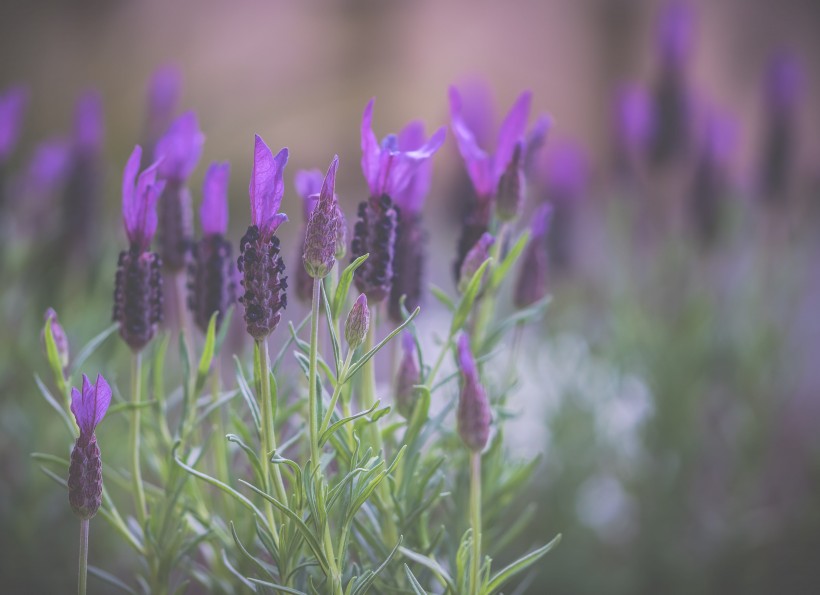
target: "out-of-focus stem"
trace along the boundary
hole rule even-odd
[[[89,528],[90,519],[82,519],[80,522],[80,541],[79,564],[78,587],[78,595],[86,595],[87,577],[88,549]]]
[[[262,403],[261,413],[262,417],[262,435],[263,447],[262,460],[266,489],[275,493],[277,499],[286,506],[288,505],[285,487],[279,466],[270,462],[271,453],[276,449],[276,444],[273,413],[271,405],[270,369],[268,344],[266,338],[256,342],[257,356],[259,360],[261,394],[260,399]],[[274,540],[278,542],[278,532],[274,514],[273,504],[266,500],[265,507],[267,518]]]
[[[132,359],[131,382],[133,407],[131,421],[131,469],[137,517],[142,527],[147,517],[147,507],[141,472],[140,454],[141,396],[142,358],[141,352],[134,352]]]
[[[310,343],[309,352],[309,371],[308,375],[309,391],[309,431],[311,460],[315,468],[320,467],[319,444],[319,407],[316,384],[317,378],[318,333],[319,321],[319,308],[321,280],[313,278]]]
[[[470,508],[472,535],[472,541],[470,587],[469,591],[471,595],[479,593],[481,576],[481,534],[482,530],[481,521],[481,452],[472,451],[470,461]]]

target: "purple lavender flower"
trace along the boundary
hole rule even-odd
[[[63,328],[59,322],[56,312],[53,308],[48,308],[44,315],[44,320],[50,325],[52,337],[56,348],[64,374],[67,369],[69,362],[69,346],[68,339]],[[45,328],[41,333],[41,342],[45,352]]]
[[[405,331],[402,336],[402,356],[396,378],[396,409],[406,420],[411,417],[415,404],[415,392],[414,387],[421,383],[421,375],[416,356],[416,346],[411,333]]]
[[[102,98],[97,90],[89,90],[79,98],[75,107],[73,136],[75,148],[78,153],[96,155],[101,151],[104,133]]]
[[[517,218],[523,205],[525,184],[522,161],[523,143],[518,142],[507,168],[499,180],[496,199],[496,213],[500,221],[508,222]]]
[[[287,216],[279,211],[284,191],[283,173],[288,159],[288,151],[285,147],[274,157],[271,151],[261,138],[255,135],[254,161],[249,188],[252,223],[240,242],[239,272],[244,276],[241,282],[245,293],[239,300],[244,306],[248,333],[258,341],[264,340],[277,326],[281,317],[281,310],[287,306],[287,278],[284,274],[285,265],[279,253],[279,240],[275,233],[279,226],[287,220]]]
[[[458,286],[458,291],[462,294],[466,289],[468,284],[480,267],[490,256],[490,249],[495,242],[495,238],[489,233],[485,232],[467,253],[461,267],[460,276],[460,280]],[[485,280],[486,276],[488,271],[485,271]]]
[[[335,258],[338,229],[342,224],[337,215],[339,211],[338,204],[335,194],[335,182],[339,156],[335,156],[328,170],[323,182],[318,201],[310,216],[307,224],[303,252],[303,265],[309,276],[315,279],[322,279],[328,274],[335,264]]]
[[[373,106],[375,100],[371,99],[364,110],[361,128],[362,170],[370,191],[369,199],[360,203],[358,211],[359,220],[355,227],[351,250],[353,260],[366,253],[371,255],[357,270],[354,277],[357,288],[373,303],[378,303],[390,295],[394,275],[393,266],[396,230],[398,216],[392,200],[397,197],[405,201],[411,208],[418,205],[418,192],[412,184],[420,183],[415,177],[444,141],[445,129],[441,128],[434,133],[427,142],[414,149],[402,150],[398,136],[388,134],[379,145],[371,126]]]
[[[137,176],[142,154],[141,146],[136,146],[124,168],[122,189],[123,199],[123,222],[130,245],[128,251],[120,252],[114,295],[113,320],[120,323],[120,335],[135,352],[139,351],[149,343],[162,319],[162,280],[160,272],[161,261],[158,254],[148,251],[157,227],[156,203],[165,185],[164,181],[156,181],[158,162],[152,165]]]
[[[16,146],[19,139],[24,115],[28,102],[28,90],[22,86],[14,86],[7,89],[0,97],[0,163],[6,162]]]
[[[425,160],[419,167],[405,188],[393,197],[398,216],[393,264],[394,276],[388,303],[388,314],[395,323],[403,321],[400,304],[401,297],[405,295],[405,307],[411,311],[421,304],[427,234],[422,223],[421,213],[425,199],[430,189],[432,174],[432,160]],[[414,151],[424,146],[427,139],[422,121],[412,121],[398,134],[398,146],[400,151]]]
[[[531,100],[531,93],[526,91],[520,95],[508,113],[499,130],[495,151],[491,154],[480,147],[473,132],[468,126],[462,114],[463,110],[461,95],[455,87],[450,87],[449,94],[451,117],[451,126],[476,195],[475,207],[464,220],[458,242],[456,259],[453,268],[455,280],[459,281],[463,261],[468,251],[488,228],[492,212],[492,201],[498,189],[499,180],[508,167],[513,155],[516,144],[523,138],[528,118]]]
[[[299,245],[304,246],[307,228],[307,223],[317,202],[324,178],[324,174],[318,169],[311,170],[301,170],[297,172],[294,181],[295,188],[302,201],[304,225]],[[295,291],[298,301],[308,304],[312,298],[312,289],[313,279],[308,274],[302,263],[302,253],[297,253],[298,262],[294,266],[296,280],[295,285]]]
[[[156,69],[150,79],[147,91],[147,110],[145,128],[145,146],[154,147],[161,136],[170,124],[176,112],[182,87],[182,76],[177,67],[170,65],[166,65]]]
[[[345,325],[345,337],[350,349],[355,349],[364,342],[370,325],[370,312],[368,306],[366,294],[360,294],[350,311],[347,317]]]
[[[679,0],[670,0],[660,13],[657,28],[659,53],[662,61],[669,68],[679,68],[683,66],[691,53],[694,28],[694,16],[688,2]]]
[[[227,163],[213,163],[206,172],[203,185],[203,199],[201,204],[200,213],[203,235],[200,241],[193,246],[191,263],[189,267],[189,307],[193,313],[194,321],[202,331],[206,332],[211,316],[217,312],[217,329],[221,323],[225,313],[236,299],[235,275],[230,243],[225,236],[228,224],[228,187],[230,167]]]
[[[489,401],[485,390],[480,381],[477,367],[470,348],[470,338],[465,332],[460,336],[457,347],[458,353],[458,363],[462,377],[462,383],[457,412],[457,426],[459,435],[466,446],[472,451],[479,452],[486,446],[488,440],[491,420],[491,413]]]
[[[69,501],[73,512],[83,520],[93,518],[101,504],[103,484],[101,458],[95,434],[95,429],[105,415],[110,404],[112,394],[111,389],[105,379],[100,374],[92,385],[87,376],[83,375],[82,391],[72,387],[71,396],[71,408],[80,432],[72,451],[68,480]]]
[[[653,135],[654,123],[652,102],[649,93],[642,85],[630,84],[622,87],[618,92],[616,97],[614,115],[614,128],[619,159],[625,164],[634,159],[643,157],[646,153]]]
[[[548,202],[540,206],[532,215],[532,219],[529,242],[524,252],[513,296],[514,305],[521,310],[544,298],[547,292],[548,260],[547,246],[545,238],[551,221],[553,208]]]
[[[160,236],[160,251],[166,268],[171,271],[179,271],[185,266],[188,251],[192,243],[193,229],[191,196],[186,184],[187,180],[199,161],[203,150],[204,136],[200,130],[195,113],[190,110],[175,120],[164,135],[157,143],[155,150],[155,157],[160,159],[159,176],[168,182],[159,204]]]

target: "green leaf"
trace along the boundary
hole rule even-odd
[[[271,366],[271,370],[275,373],[278,369],[279,365],[287,352],[288,352],[293,341],[293,334],[291,334],[274,359]],[[298,335],[310,320],[311,316],[309,312],[308,315],[295,327],[295,334]],[[289,323],[289,328],[293,324]]]
[[[404,570],[411,588],[413,591],[414,595],[428,595],[414,575],[406,563],[404,565]]]
[[[456,308],[451,325],[449,333],[449,337],[454,337],[459,330],[464,326],[478,294],[481,286],[485,271],[492,264],[492,258],[488,258],[476,271],[470,280]]]
[[[490,273],[489,290],[493,291],[498,288],[509,272],[511,268],[515,263],[526,246],[529,239],[530,234],[529,230],[525,230],[498,266]]]
[[[72,376],[78,371],[85,362],[107,338],[119,329],[119,323],[114,323],[90,340],[78,353],[71,364],[69,375]]]
[[[352,282],[354,273],[365,261],[369,256],[369,254],[364,254],[353,261],[344,270],[340,276],[338,285],[335,293],[332,310],[332,320],[338,321]]]
[[[109,408],[107,413],[109,417],[113,414],[120,412],[131,411],[135,409],[139,409],[148,408],[156,404],[159,401],[151,399],[153,400],[141,401],[140,403],[126,402],[117,403]]]
[[[502,321],[490,331],[480,350],[483,352],[492,349],[504,335],[514,326],[528,324],[541,318],[552,299],[551,296],[547,296],[527,307],[514,313]]]
[[[201,357],[198,365],[196,385],[196,393],[198,394],[202,387],[209,373],[215,352],[216,332],[216,321],[219,313],[214,312],[210,319],[206,333],[206,337]]]
[[[456,308],[456,304],[454,302],[447,294],[444,290],[433,284],[429,284],[429,289],[432,295],[450,312],[454,312]]]
[[[415,552],[404,547],[400,547],[399,550],[405,557],[429,569],[442,585],[453,593],[458,593],[457,589],[453,580],[444,568],[439,565],[438,562],[431,558]]]
[[[242,441],[240,437],[234,434],[227,434],[224,438],[230,442],[238,445],[245,453],[254,470],[258,482],[264,481],[264,477],[263,468],[257,454],[248,446]]]
[[[270,582],[254,578],[248,578],[248,580],[255,584],[267,587],[283,593],[286,593],[298,595],[308,595],[307,593],[298,590],[283,586]]]
[[[426,385],[417,385],[413,387],[413,394],[415,401],[410,419],[404,436],[403,443],[408,444],[413,443],[428,419],[431,399],[431,391]]]
[[[241,363],[238,357],[234,356],[236,371],[236,379],[241,393],[249,408],[257,433],[259,437],[261,430],[261,415],[258,404],[251,390],[247,380]]]
[[[42,395],[53,409],[58,413],[68,429],[68,430],[73,440],[77,435],[77,428],[75,423],[69,416],[64,407],[60,405],[39,377],[39,376],[35,374],[35,381]]]
[[[335,363],[336,377],[340,374],[342,365],[339,342],[336,330],[336,326],[333,320],[329,300],[326,294],[324,283],[321,283],[321,296],[325,311],[326,321],[328,327]]]
[[[273,570],[271,566],[255,557],[249,552],[239,538],[233,521],[230,521],[229,524],[231,533],[234,541],[244,556],[254,564],[259,569],[263,572],[273,577]]]
[[[232,304],[225,312],[223,316],[216,336],[215,347],[215,354],[219,354],[221,352],[221,348],[227,335],[235,308]]]
[[[225,566],[232,575],[233,575],[249,589],[252,591],[256,591],[254,584],[247,578],[242,575],[230,562],[227,557],[226,551],[223,548],[222,553],[222,560]]]
[[[379,567],[372,571],[367,571],[355,581],[355,585],[351,591],[351,595],[364,595],[369,590],[379,573],[383,571],[395,555],[403,540],[403,536],[400,536],[396,545]]]
[[[358,370],[394,337],[402,331],[420,312],[420,308],[418,306],[410,316],[374,347],[353,364],[351,366],[346,376],[346,380],[352,378]]]
[[[53,378],[58,390],[61,395],[67,395],[66,381],[58,349],[53,337],[51,319],[49,318],[46,322],[43,330],[46,348],[47,359],[52,372]]]
[[[112,574],[103,570],[100,568],[92,565],[88,565],[87,568],[88,573],[108,584],[126,593],[133,595],[137,595],[136,591]]]
[[[376,410],[380,403],[380,400],[377,400],[372,407],[367,410],[360,412],[339,420],[332,424],[320,435],[319,442],[320,447],[325,444],[332,434],[334,434],[337,430],[350,421],[360,418],[369,414]],[[387,407],[385,411],[389,411],[389,407]]]
[[[490,580],[484,591],[485,595],[490,595],[500,588],[504,583],[515,575],[521,572],[536,562],[560,543],[561,537],[559,533],[553,540],[541,548],[537,549],[505,567],[493,576]]]

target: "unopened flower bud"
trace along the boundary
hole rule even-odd
[[[53,308],[48,308],[45,313],[44,320],[50,323],[52,338],[56,347],[60,363],[64,372],[67,369],[69,361],[69,345],[67,337],[63,329],[58,320],[57,315]],[[41,333],[41,339],[44,350],[48,350],[45,344],[45,328]]]
[[[357,299],[350,311],[346,320],[345,329],[345,338],[351,349],[355,349],[364,342],[366,336],[369,328],[370,320],[370,314],[367,302],[367,298],[365,294],[361,294]]]
[[[506,169],[499,179],[496,195],[496,213],[499,219],[503,222],[511,221],[519,215],[524,198],[523,194],[525,186],[522,165],[522,146],[520,141],[515,147],[512,157]]]
[[[488,398],[485,390],[479,379],[478,371],[470,349],[470,342],[468,334],[462,334],[458,343],[458,361],[463,381],[457,411],[457,426],[459,435],[466,446],[472,451],[479,452],[486,446],[488,440],[491,420],[491,412]]]
[[[403,353],[396,379],[396,407],[399,413],[408,420],[412,414],[416,399],[416,393],[414,387],[420,383],[420,372],[419,367],[416,361],[416,347],[412,335],[408,332],[404,332],[402,339],[402,345]]]
[[[489,257],[489,251],[496,240],[491,234],[485,232],[467,254],[462,264],[459,278],[458,289],[460,293],[464,292],[473,276],[481,266]]]
[[[315,279],[322,279],[328,274],[335,264],[335,254],[337,250],[337,239],[340,222],[338,218],[339,209],[334,195],[336,173],[338,166],[338,155],[332,162],[324,179],[318,201],[308,221],[306,230],[303,255],[303,264],[308,274]]]

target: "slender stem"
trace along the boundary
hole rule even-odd
[[[472,554],[471,558],[470,595],[478,594],[480,590],[481,564],[481,533],[482,529],[481,522],[481,452],[471,451],[470,468],[471,472],[470,481],[470,506],[472,537]]]
[[[319,406],[317,392],[317,363],[318,343],[319,309],[321,280],[314,277],[313,281],[310,342],[308,384],[309,382],[309,423],[310,445],[310,454],[314,467],[320,468],[319,440]]]
[[[259,359],[260,379],[262,408],[261,412],[262,418],[262,430],[263,450],[262,457],[264,476],[267,490],[275,492],[277,499],[286,506],[288,505],[285,487],[279,466],[270,462],[271,453],[276,449],[276,443],[273,414],[271,406],[271,396],[269,351],[267,339],[257,340],[257,351]],[[274,540],[278,542],[278,532],[275,520],[273,504],[266,500],[265,506],[266,514]]]
[[[352,361],[354,350],[349,348],[340,373],[330,402],[319,429],[320,430],[319,434],[325,431],[330,425],[332,417],[332,414],[335,409],[343,387],[346,380],[347,373]]]
[[[363,371],[361,393],[361,406],[364,411],[371,408],[375,402],[376,385],[375,374],[375,358],[372,358],[363,365]],[[378,428],[376,424],[371,424],[366,427],[371,445],[376,453],[380,451],[382,447],[381,437]],[[376,323],[371,322],[365,337],[365,341],[362,352],[367,353],[373,348]]]
[[[215,438],[215,468],[217,478],[231,486],[231,480],[229,470],[229,457],[225,438],[226,434],[222,408],[221,407],[215,413],[216,418],[214,426]],[[220,369],[220,361],[215,361],[213,366],[212,375],[212,399],[215,404],[219,399],[221,386]],[[223,506],[228,506],[233,510],[233,499],[228,498],[223,492],[222,497]]]
[[[432,389],[433,383],[437,375],[447,353],[449,351],[452,340],[452,336],[448,335],[447,339],[444,344],[434,365],[427,377],[426,384],[428,388]]]
[[[85,595],[86,593],[88,554],[89,519],[82,519],[80,523],[80,542],[79,565],[78,588],[78,595]]]
[[[178,323],[184,339],[189,347],[193,345],[190,340],[189,323],[190,318],[188,314],[186,276],[184,270],[174,274],[174,289]]]
[[[132,359],[131,382],[133,405],[131,423],[131,452],[132,480],[138,519],[142,527],[147,517],[147,507],[141,472],[140,456],[141,392],[142,362],[142,352],[134,352]]]

